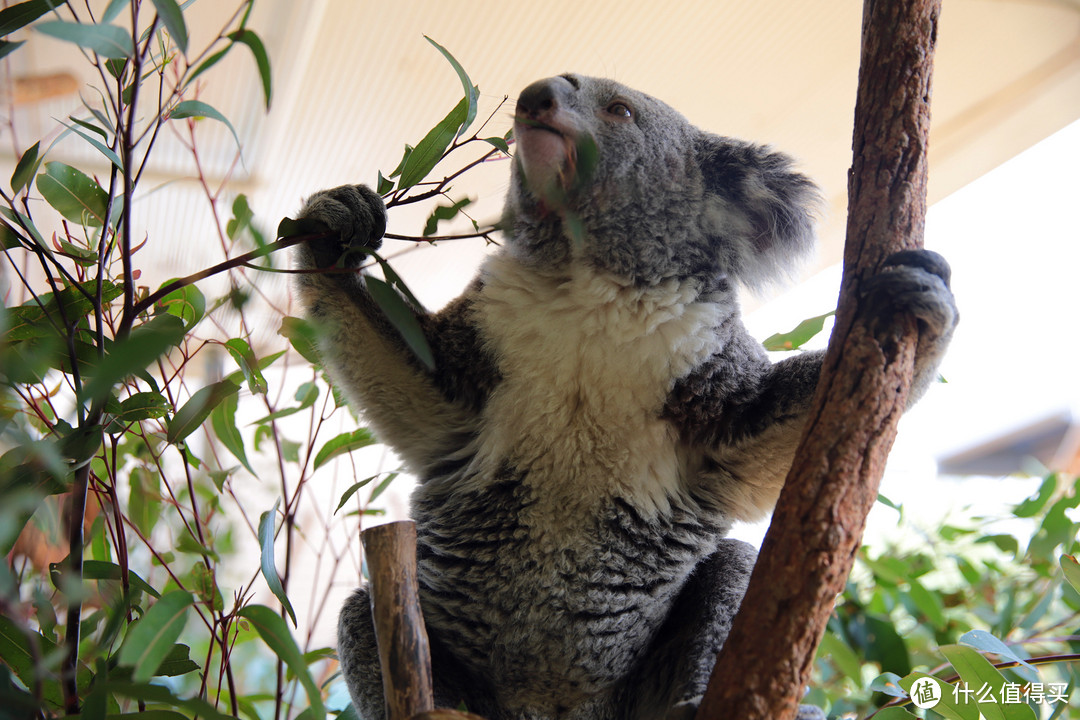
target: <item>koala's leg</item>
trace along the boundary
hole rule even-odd
[[[354,269],[363,258],[360,248],[378,248],[386,226],[385,209],[379,196],[364,186],[348,186],[318,193],[309,199],[300,217],[320,222],[334,234],[297,247],[293,258],[300,272],[294,282],[297,298],[320,334],[320,356],[329,374],[382,440],[394,448],[414,473],[426,478],[433,465],[442,462],[468,442],[481,398],[475,377],[483,377],[486,369],[471,320],[468,293],[439,314],[431,314],[418,307],[413,308],[435,356],[436,370],[426,369],[368,292],[362,274]]]
[[[670,610],[668,619],[661,628],[651,650],[628,683],[627,717],[636,720],[692,720],[709,681],[716,658],[727,637],[746,590],[756,558],[755,548],[741,541],[728,539],[721,542],[717,550],[697,566]],[[799,706],[797,720],[825,720],[824,711],[814,706]]]
[[[342,674],[359,717],[365,720],[385,720],[385,708],[383,688],[369,596],[367,588],[359,588],[346,600],[339,615],[338,632],[338,653]]]
[[[338,652],[342,674],[359,717],[363,720],[385,720],[385,705],[381,671],[368,589],[364,587],[356,590],[346,601],[339,616],[338,633]],[[463,704],[471,711],[496,719],[497,712],[492,700],[494,694],[487,685],[469,676],[463,666],[429,629],[435,707],[453,709]]]
[[[756,557],[755,548],[741,541],[728,539],[722,541],[716,551],[697,565],[669,612],[650,649],[627,683],[626,717],[636,720],[691,717],[708,682],[715,659],[728,634],[746,588]]]

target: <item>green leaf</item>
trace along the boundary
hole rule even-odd
[[[1038,671],[1015,651],[995,636],[983,630],[971,630],[960,637],[959,643],[979,651],[996,654],[1004,661],[1015,662],[1035,674],[1035,682],[1038,677]]]
[[[238,385],[227,380],[223,380],[200,389],[177,412],[168,425],[167,434],[167,440],[171,443],[179,442],[198,429],[214,409],[227,397],[240,391]]]
[[[239,194],[234,200],[232,206],[233,217],[228,222],[226,226],[227,237],[231,240],[235,240],[240,233],[251,225],[254,214],[250,207],[247,197],[243,194]]]
[[[4,659],[0,667],[6,664],[27,687],[35,687],[35,682],[42,681],[41,690],[46,706],[58,710],[64,708],[63,695],[59,684],[50,673],[40,673],[39,658],[55,656],[57,645],[38,633],[22,628],[5,614],[0,614],[0,658]],[[84,687],[90,683],[90,673],[81,665],[78,672],[80,687]]]
[[[272,510],[261,515],[258,532],[261,551],[261,571],[270,590],[278,598],[296,628],[297,623],[294,611],[283,587],[275,565],[274,548],[274,542],[275,520],[280,502],[278,497]]]
[[[977,691],[973,699],[978,700],[978,695],[987,687],[997,702],[976,702],[978,710],[988,720],[1037,720],[1033,711],[1027,704],[1011,704],[1002,702],[1002,692],[1006,681],[1004,676],[987,660],[973,649],[960,645],[948,645],[941,647],[941,651],[970,689]]]
[[[5,36],[31,23],[52,9],[64,5],[63,0],[28,0],[30,1],[15,4],[0,11],[0,37]]]
[[[137,464],[128,473],[129,486],[130,490],[126,510],[127,517],[143,535],[149,537],[160,520],[161,502],[161,475]]]
[[[394,187],[394,181],[386,178],[382,174],[379,170],[377,181],[377,187],[376,191],[379,195],[384,196],[391,192]]]
[[[164,707],[178,707],[187,710],[192,717],[197,716],[206,720],[234,720],[236,719],[222,713],[205,701],[199,698],[182,698],[174,694],[167,687],[143,682],[127,682],[110,680],[107,687],[108,691],[121,696],[145,702],[158,704]],[[152,712],[148,711],[133,714],[132,720],[142,720]],[[170,720],[175,716],[171,713],[166,717]]]
[[[225,124],[233,136],[238,148],[241,144],[238,135],[229,120],[217,110],[205,102],[193,100],[179,102],[168,114],[168,119],[201,118],[210,118]]]
[[[271,83],[272,79],[269,57],[261,40],[256,33],[248,29],[244,29],[227,35],[234,42],[241,43],[249,47],[256,61],[263,87],[266,109],[269,110],[271,105],[272,91]]]
[[[128,6],[131,0],[110,0],[110,2],[103,14],[100,21],[104,23],[110,23],[118,17],[120,13]]]
[[[122,569],[114,563],[105,561],[93,560],[84,560],[83,567],[83,578],[94,580],[108,580],[120,582],[122,578]],[[128,580],[131,587],[139,590],[154,598],[159,598],[161,594],[151,586],[137,574],[129,569],[128,574]]]
[[[248,620],[264,641],[295,675],[305,690],[313,713],[312,717],[316,720],[325,720],[325,708],[323,704],[320,689],[313,679],[301,653],[283,619],[268,607],[259,605],[250,605],[241,609],[237,614]]]
[[[1060,558],[1060,564],[1066,580],[1073,589],[1080,593],[1080,564],[1074,556],[1070,555],[1062,555]]]
[[[155,675],[165,677],[177,677],[200,669],[199,664],[190,659],[190,649],[187,645],[176,644],[171,649],[157,669]],[[140,713],[134,720],[145,720],[144,714]]]
[[[762,342],[767,351],[786,351],[799,348],[823,330],[825,320],[835,315],[835,310],[824,314],[804,320],[788,333],[774,334]]]
[[[252,475],[256,475],[246,456],[244,441],[236,425],[235,415],[238,403],[238,397],[236,393],[230,393],[223,398],[220,404],[211,411],[210,416],[211,425],[214,433],[231,454],[237,458]]]
[[[471,199],[466,198],[447,206],[440,206],[436,207],[427,220],[423,232],[423,237],[429,237],[437,232],[439,222],[449,220],[459,214],[462,209],[471,203]]]
[[[255,394],[265,394],[268,386],[267,381],[260,371],[258,361],[247,342],[239,338],[229,339],[225,344],[226,349],[236,362],[240,368],[251,392]]]
[[[204,61],[192,72],[188,76],[184,83],[185,87],[195,80],[197,77],[218,63],[233,47],[235,43],[229,43],[225,48],[213,54]]]
[[[312,468],[317,469],[333,458],[360,448],[375,444],[376,440],[371,432],[364,428],[360,428],[354,431],[341,434],[328,441],[317,453]]]
[[[64,127],[78,135],[85,140],[96,149],[112,163],[122,173],[124,169],[120,157],[110,148],[101,141],[89,135],[78,128],[66,123],[60,122]],[[75,122],[85,125],[79,121]]]
[[[940,595],[926,589],[923,585],[912,577],[909,581],[909,595],[911,599],[933,627],[940,630],[945,628],[946,624],[943,605]]]
[[[424,179],[434,168],[442,158],[448,147],[458,134],[466,118],[467,108],[467,101],[464,97],[448,115],[431,130],[417,145],[405,160],[398,186],[403,189],[411,187]]]
[[[435,364],[433,354],[420,325],[412,309],[390,285],[374,277],[364,276],[366,287],[372,298],[390,322],[398,331],[417,358],[430,370],[434,370]]]
[[[862,682],[861,664],[855,651],[851,648],[832,631],[826,631],[819,646],[818,657],[831,656],[837,667],[848,677],[858,683]]]
[[[369,503],[373,503],[389,486],[398,476],[397,472],[391,473],[385,478],[374,488],[369,496],[368,501]]]
[[[289,316],[282,318],[279,334],[288,339],[295,350],[310,363],[318,365],[320,360],[317,348],[318,342],[318,332],[307,320]]]
[[[40,23],[34,26],[35,30],[64,41],[73,43],[92,51],[105,58],[129,58],[133,56],[133,47],[131,35],[123,28],[107,24],[87,24],[57,20]]]
[[[507,140],[499,137],[491,137],[489,138],[483,138],[483,141],[490,144],[505,154],[510,156],[510,148]]]
[[[190,332],[205,315],[206,303],[204,294],[194,285],[186,285],[167,294],[155,303],[155,307],[164,309],[168,314],[182,319],[186,331]],[[168,282],[162,283],[161,287],[165,287],[176,280],[171,278]]]
[[[26,41],[14,41],[0,40],[0,59],[3,59],[23,45]]]
[[[1025,518],[1035,517],[1041,514],[1049,501],[1051,500],[1057,488],[1058,478],[1057,474],[1051,474],[1043,480],[1036,495],[1023,501],[1013,508],[1013,513],[1016,517]]]
[[[17,194],[21,192],[31,180],[36,172],[39,164],[39,150],[40,142],[37,142],[24,152],[17,165],[11,179],[11,186],[14,193]]]
[[[181,342],[185,335],[184,325],[178,318],[168,314],[156,316],[149,321],[131,331],[128,338],[114,343],[100,365],[94,369],[93,378],[83,387],[83,397],[92,400],[103,398],[114,386],[126,377],[144,370],[152,363]]]
[[[37,188],[48,203],[70,221],[91,227],[99,227],[103,225],[108,205],[108,195],[94,180],[75,168],[59,162],[46,162],[45,172],[37,177]]]
[[[163,596],[137,621],[130,627],[118,655],[120,664],[133,668],[133,679],[137,682],[147,681],[156,674],[157,669],[171,652],[184,627],[193,599],[192,594],[182,591],[174,591]]]
[[[186,53],[188,45],[188,35],[186,25],[181,10],[174,0],[152,0],[159,18],[182,53]]]
[[[342,495],[340,499],[339,504],[335,510],[335,515],[357,491],[369,484],[379,476],[375,475],[357,482],[350,486]]]
[[[169,400],[158,392],[140,392],[132,395],[122,401],[120,410],[117,414],[117,418],[124,422],[135,422],[148,419],[156,419],[166,417],[170,409]]]
[[[466,115],[457,134],[458,136],[471,125],[476,116],[479,90],[471,81],[461,64],[451,55],[449,51],[431,38],[425,35],[425,39],[441,52],[453,67],[463,86],[464,97],[467,103]]]

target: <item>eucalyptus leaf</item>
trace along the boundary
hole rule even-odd
[[[429,37],[425,35],[425,39],[440,51],[443,56],[447,59],[457,74],[463,86],[464,97],[467,104],[465,117],[456,136],[458,136],[468,128],[475,119],[477,112],[477,102],[479,95],[479,89],[471,81],[468,75],[462,66],[447,49]]]
[[[274,553],[274,542],[275,520],[280,503],[280,499],[278,497],[272,510],[261,515],[259,524],[258,533],[261,552],[261,571],[269,588],[282,605],[296,628],[297,623],[294,611],[283,587],[276,567]]]
[[[333,458],[360,448],[369,446],[376,443],[373,433],[364,428],[360,428],[354,431],[341,434],[326,442],[316,454],[313,465],[314,469],[317,469]]]
[[[0,59],[3,59],[23,45],[26,41],[14,41],[0,40]]]
[[[36,172],[39,164],[39,152],[40,142],[36,142],[24,152],[16,166],[11,179],[11,185],[13,192],[17,194],[21,192],[31,180]]]
[[[428,370],[434,370],[435,365],[434,357],[423,331],[413,311],[391,286],[376,278],[365,276],[365,285],[372,298],[390,322],[398,331],[414,354]]]
[[[99,366],[95,368],[93,379],[83,387],[83,397],[92,400],[103,398],[114,386],[125,378],[144,369],[182,341],[185,335],[185,328],[180,319],[170,315],[159,315],[133,330],[127,338],[115,343]]]
[[[46,162],[45,172],[37,176],[37,188],[48,203],[70,221],[91,227],[99,227],[103,225],[108,205],[108,195],[93,179],[71,166],[58,162]]]
[[[188,46],[188,34],[185,21],[181,10],[174,0],[152,0],[158,15],[174,42],[182,53],[186,53]]]
[[[237,384],[224,380],[200,389],[177,411],[168,425],[167,438],[169,442],[174,443],[181,441],[201,426],[213,410],[227,397],[238,392],[240,388]]]
[[[216,120],[224,124],[232,134],[238,147],[242,146],[239,137],[230,121],[216,109],[205,102],[193,100],[179,102],[168,114],[168,119],[203,118],[208,118]]]
[[[89,24],[58,20],[39,23],[33,27],[37,31],[64,41],[73,43],[92,51],[104,58],[129,58],[133,56],[133,46],[131,34],[121,27],[108,24]]]
[[[403,189],[411,187],[424,180],[442,158],[447,149],[458,134],[467,116],[467,101],[464,97],[448,115],[433,128],[428,133],[407,156],[404,161],[399,180],[399,187]]]
[[[831,311],[821,315],[803,320],[792,331],[772,335],[763,341],[764,348],[769,351],[787,351],[797,349],[822,331],[826,319],[835,315],[835,311]]]
[[[232,455],[238,459],[251,474],[256,475],[246,456],[245,444],[237,426],[235,416],[238,404],[238,393],[229,393],[222,400],[210,413],[211,426],[215,435]]]
[[[28,25],[51,10],[64,5],[63,0],[29,0],[5,8],[0,11],[0,38],[5,36]]]
[[[315,720],[325,720],[325,707],[323,703],[320,689],[312,677],[302,654],[283,619],[269,608],[261,605],[249,605],[238,611],[238,616],[248,620],[266,644],[286,665],[297,678],[305,690],[312,711],[310,716]]]
[[[173,591],[159,598],[141,618],[130,627],[118,654],[118,663],[133,668],[133,680],[137,682],[148,680],[155,675],[158,668],[169,654],[184,628],[193,599],[191,594],[183,591]]]
[[[270,109],[272,97],[272,77],[268,53],[258,35],[249,29],[243,29],[233,33],[228,36],[232,41],[246,45],[251,51],[256,61],[263,88],[266,110]]]

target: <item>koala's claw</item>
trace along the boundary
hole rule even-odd
[[[887,258],[878,274],[866,280],[862,289],[869,305],[882,315],[898,312],[908,312],[921,321],[922,332],[932,337],[945,337],[950,335],[959,318],[952,293],[949,287],[951,269],[943,257],[935,252],[924,250],[909,250],[896,253]]]
[[[300,214],[302,218],[318,221],[337,234],[338,238],[312,242],[311,247],[319,267],[334,264],[345,250],[360,247],[379,248],[387,226],[387,213],[382,198],[365,185],[350,185],[319,192],[309,198]]]

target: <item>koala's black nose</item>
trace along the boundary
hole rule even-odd
[[[531,84],[522,91],[518,98],[515,114],[519,117],[524,117],[536,120],[540,120],[553,113],[566,103],[570,95],[577,87],[576,83],[568,77],[560,76],[537,81]]]

